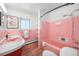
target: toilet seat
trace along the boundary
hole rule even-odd
[[[48,50],[44,50],[42,54],[42,56],[57,56],[55,53]]]

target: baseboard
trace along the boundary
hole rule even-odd
[[[33,39],[28,41],[24,44],[28,44],[27,45],[32,43],[38,41],[38,39]]]

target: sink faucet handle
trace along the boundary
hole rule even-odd
[[[8,34],[6,34],[6,38],[8,38]]]

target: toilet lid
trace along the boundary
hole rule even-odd
[[[47,50],[44,50],[43,52],[43,56],[57,56],[55,53]]]
[[[77,54],[77,49],[76,49],[69,47],[65,47],[61,49],[60,52],[60,56],[77,56],[78,52]]]

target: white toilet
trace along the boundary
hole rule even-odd
[[[65,47],[61,49],[60,52],[60,56],[77,56],[78,54],[78,53],[77,49],[69,47]]]
[[[42,56],[57,56],[55,53],[48,50],[44,50],[42,54]]]
[[[65,47],[61,49],[59,55],[60,56],[78,56],[78,52],[77,49],[76,49],[69,47]],[[44,50],[42,54],[42,56],[57,56],[57,54],[55,54],[55,53],[48,50]]]

